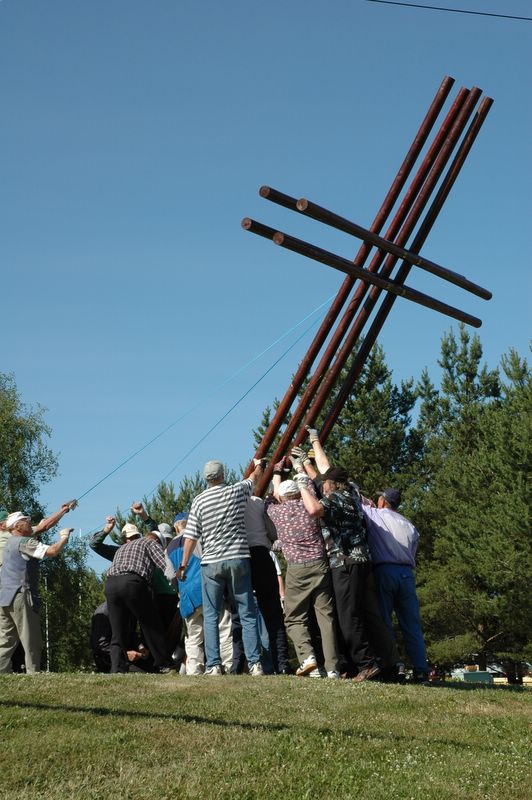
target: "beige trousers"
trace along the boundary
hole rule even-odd
[[[0,674],[12,672],[11,658],[20,640],[25,652],[26,673],[34,673],[40,671],[42,648],[42,639],[39,613],[33,608],[30,591],[23,588],[16,595],[10,606],[0,608]]]
[[[300,564],[288,564],[285,581],[285,624],[287,633],[293,641],[297,656],[300,662],[314,655],[308,623],[308,612],[311,605],[314,609],[321,636],[326,671],[337,670],[337,657],[334,627],[334,612],[331,577],[328,564],[324,559]]]
[[[186,675],[199,675],[204,673],[205,663],[203,640],[203,611],[201,606],[185,619],[186,635],[184,644],[187,657],[186,664]],[[220,651],[223,667],[228,674],[232,666],[233,654],[233,646],[231,628],[231,613],[225,603],[220,616],[219,628],[220,642]]]

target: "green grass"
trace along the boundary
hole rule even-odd
[[[498,688],[400,686],[279,677],[184,678],[176,676],[37,675],[0,677],[0,712],[1,746],[0,795],[4,800],[122,798],[129,800],[215,800],[404,800],[455,800],[527,800],[532,796],[528,732],[532,692]]]

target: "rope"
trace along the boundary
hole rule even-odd
[[[209,394],[204,395],[200,401],[188,409],[176,419],[151,439],[130,455],[85,491],[77,498],[78,502],[131,461],[176,425],[210,399],[225,386],[232,381],[267,353],[278,344],[289,336],[309,319],[317,313],[334,299],[335,295],[332,295],[283,334],[263,350],[235,372],[223,381]]]
[[[244,393],[218,420],[215,424],[211,426],[207,432],[201,436],[201,437],[158,482],[155,487],[150,490],[146,496],[149,497],[153,495],[160,483],[166,480],[233,411],[280,362],[309,332],[317,323],[320,320],[314,320],[267,369]],[[330,298],[304,318],[307,319],[328,303],[334,298]],[[88,536],[100,529],[95,527],[86,534]],[[303,320],[292,328],[290,332],[301,325]],[[128,509],[122,509],[121,513],[127,514]],[[286,337],[285,333],[277,342]],[[265,352],[274,345],[270,345]]]
[[[188,457],[229,415],[278,364],[307,333],[318,323],[315,319],[311,324],[284,352],[263,374],[222,416],[185,454],[169,471],[147,495],[149,497],[156,491],[157,487],[161,482],[166,480]]]

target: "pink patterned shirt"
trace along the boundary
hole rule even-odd
[[[286,500],[281,503],[268,505],[267,512],[276,527],[283,554],[289,564],[295,564],[325,558],[325,546],[321,531],[319,520],[310,516],[306,510],[302,500],[299,498]],[[309,490],[315,495],[313,486],[309,483]]]

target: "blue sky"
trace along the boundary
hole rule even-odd
[[[407,283],[483,318],[480,334],[487,362],[493,367],[510,346],[528,352],[530,281],[531,23],[386,6],[361,0],[230,2],[5,0],[0,3],[0,79],[2,102],[0,189],[3,320],[0,370],[14,373],[25,402],[45,405],[61,474],[41,492],[49,510],[81,493],[190,408],[197,409],[129,464],[88,495],[70,520],[85,533],[154,486],[299,335],[300,329],[218,391],[216,387],[337,291],[343,276],[242,231],[239,221],[247,215],[352,258],[359,243],[258,198],[257,189],[265,183],[298,197],[303,196],[369,227],[444,74],[455,76],[457,85],[480,86],[496,103],[423,250],[424,255],[493,290],[490,304],[416,270]],[[238,467],[252,456],[251,430],[274,395],[281,395],[311,337],[310,332],[171,476],[176,482],[214,456]],[[399,299],[380,338],[397,381],[428,368],[436,380],[440,340],[450,320]],[[532,16],[530,0],[441,0],[436,5]]]

